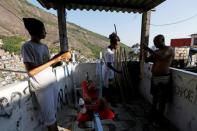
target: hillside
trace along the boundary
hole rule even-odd
[[[43,42],[47,44],[50,48],[52,51],[57,52],[59,49],[58,37],[57,18],[55,15],[48,13],[29,3],[25,0],[1,0],[0,7],[0,36],[4,38],[10,36],[16,36],[21,37],[22,40],[28,39],[28,34],[25,30],[25,29],[21,20],[24,17],[33,17],[39,19],[45,23],[47,33],[47,37],[46,38]],[[105,47],[109,44],[109,42],[107,38],[103,36],[90,31],[83,28],[72,23],[67,22],[68,36],[69,47],[70,49],[74,49],[80,52],[85,56],[90,57],[94,57],[98,56],[100,50]]]

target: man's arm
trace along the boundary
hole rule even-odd
[[[153,55],[149,55],[151,56],[145,58],[145,62],[147,63],[148,62],[154,62],[155,61],[155,57]]]
[[[156,53],[151,49],[147,46],[144,46],[144,49],[150,53],[151,55],[155,55]]]
[[[121,71],[119,71],[112,66],[111,62],[107,62],[107,67],[108,67],[112,70],[117,73],[121,73]]]
[[[145,57],[145,61],[146,63],[149,62],[154,62],[155,61],[155,57],[156,53],[151,49],[147,46],[145,44],[144,49],[144,50],[150,53],[150,56],[149,57]]]
[[[172,48],[171,47],[167,47],[169,48],[164,52],[166,53],[159,54],[161,53],[156,53],[155,55],[156,59],[160,60],[164,60],[168,58],[173,56],[174,53],[172,52],[174,52]]]
[[[148,47],[145,47],[145,51],[146,50],[150,53],[152,58],[160,60],[163,60],[172,56],[173,54],[173,50],[170,46],[169,48],[166,52],[161,54],[155,51],[154,51]]]
[[[24,62],[25,67],[27,71],[29,71],[37,67],[32,63],[30,62]]]

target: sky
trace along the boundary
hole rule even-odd
[[[163,34],[166,39],[166,45],[170,45],[170,40],[176,38],[189,38],[191,34],[197,33],[197,10],[196,6],[197,4],[197,0],[167,0],[157,7],[155,11],[151,13],[151,19],[150,34],[149,45],[152,46],[153,44],[153,38],[158,34]],[[141,30],[141,21],[142,15],[138,13],[105,12],[105,11],[100,12],[98,11],[88,11],[72,10],[67,12],[67,21],[74,23],[82,27],[102,35],[108,37],[110,33],[114,32],[114,24],[116,25],[117,31],[120,38],[121,42],[129,46],[140,42]],[[31,3],[43,9],[39,3],[35,0],[27,0]],[[49,9],[51,10],[45,10],[51,13],[56,14],[55,10]],[[163,26],[157,26],[161,24]]]

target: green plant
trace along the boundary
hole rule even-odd
[[[0,37],[2,40],[4,44],[3,45],[3,49],[6,51],[13,52],[17,54],[20,54],[21,45],[22,43],[25,39],[21,37],[17,36],[8,36],[10,37],[4,36],[0,36]]]
[[[99,54],[102,49],[102,48],[96,45],[94,45],[88,42],[89,43],[84,43],[85,46],[90,49],[94,57],[97,58],[99,57]]]
[[[53,47],[55,48],[50,48],[49,47],[50,53],[58,53],[59,52],[59,48],[57,47]]]

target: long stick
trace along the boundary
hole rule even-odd
[[[126,103],[124,95],[124,90],[127,86],[126,87],[127,83],[125,82],[126,78],[125,80],[125,75],[124,71],[125,71],[123,66],[122,59],[123,58],[122,47],[120,47],[120,60],[119,58],[120,62],[119,60],[120,66],[122,72],[121,76],[122,74],[122,80],[120,76],[119,77],[120,79],[118,80],[121,80],[121,84],[122,82],[120,89],[120,91],[122,99],[123,104],[125,104]]]
[[[33,69],[28,72],[29,76],[33,76],[37,74],[45,69],[50,66],[62,60],[67,60],[68,61],[71,57],[71,56],[70,52],[66,52],[61,55],[51,60],[44,64]]]
[[[125,68],[125,72],[127,80],[127,82],[129,86],[131,89],[132,97],[134,93],[133,90],[133,86],[131,78],[128,67],[127,58],[126,50],[124,50],[124,54],[125,60],[124,59],[125,63],[125,67],[123,68]]]
[[[116,25],[114,23],[115,32],[117,35]]]
[[[143,79],[144,77],[144,46],[145,45],[141,44],[140,52],[141,52],[140,65],[140,78]]]

